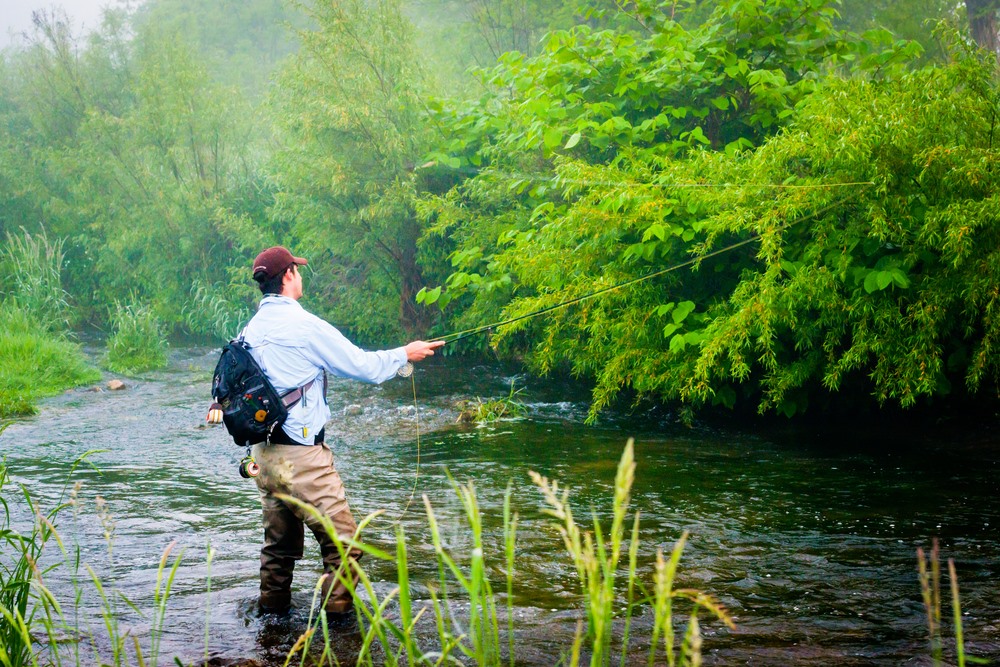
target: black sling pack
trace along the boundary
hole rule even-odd
[[[224,424],[237,446],[246,446],[269,440],[273,430],[280,427],[287,417],[289,408],[299,401],[312,385],[313,381],[284,395],[279,394],[251,355],[248,346],[242,338],[236,338],[224,346],[213,376],[212,395],[222,407]]]

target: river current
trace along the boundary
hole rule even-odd
[[[588,394],[576,385],[515,376],[509,369],[444,357],[416,367],[416,411],[411,380],[395,379],[377,387],[335,379],[328,390],[333,419],[326,430],[356,518],[383,510],[364,535],[367,542],[392,551],[395,522],[401,521],[414,542],[410,556],[415,599],[427,601],[426,582],[436,581],[420,496],[430,497],[450,548],[460,553],[467,538],[447,473],[460,483],[475,482],[499,590],[502,586],[501,508],[504,489],[513,480],[515,508],[521,516],[514,597],[518,664],[554,665],[569,648],[581,609],[574,568],[542,510],[544,500],[527,475],[534,470],[568,488],[577,517],[609,516],[616,465],[628,438],[634,438],[637,468],[632,508],[641,512],[640,568],[647,582],[657,549],[668,551],[684,530],[690,531],[676,583],[710,592],[732,613],[738,629],[732,631],[702,615],[706,665],[875,665],[930,664],[925,616],[917,577],[916,550],[940,539],[942,558],[953,558],[958,570],[967,653],[998,661],[1000,652],[1000,423],[972,426],[960,440],[934,434],[864,435],[835,439],[801,429],[772,436],[736,429],[685,427],[655,416],[618,413],[585,427]],[[255,613],[261,515],[255,486],[236,473],[241,454],[222,429],[203,426],[217,348],[174,349],[167,370],[125,380],[123,392],[79,388],[43,402],[39,416],[17,421],[0,436],[0,450],[14,479],[47,509],[69,492],[77,500],[55,522],[65,545],[96,571],[107,589],[119,591],[145,615],[118,600],[121,627],[148,644],[157,571],[165,547],[184,553],[167,607],[160,653],[190,663],[208,656],[214,664],[279,665],[305,624],[320,557],[311,536],[296,572],[295,613],[277,622]],[[483,427],[456,422],[459,400],[506,396],[513,380],[527,409],[524,417]],[[79,625],[92,630],[101,651],[101,602],[83,572]],[[366,559],[366,571],[382,596],[395,586],[392,566]],[[640,609],[629,663],[645,664],[649,621]],[[48,585],[65,601],[74,596],[70,568],[63,566],[46,575]],[[29,518],[9,486],[6,493],[16,524],[25,529]],[[92,449],[93,453],[70,474],[73,461]],[[945,607],[946,636],[950,636],[950,606]]]

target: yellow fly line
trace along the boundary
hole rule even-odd
[[[596,297],[602,294],[644,281],[694,265],[704,260],[721,255],[759,240],[763,234],[757,233],[743,240],[639,277],[634,278],[525,314],[489,324],[444,335],[432,340],[452,343],[485,332],[491,332],[495,329],[550,312]],[[415,495],[419,480],[421,449],[419,411],[414,375],[411,368],[409,374],[413,392],[415,425],[416,431],[416,467],[414,483],[406,504],[397,520],[401,520],[408,510]],[[859,190],[811,213],[780,226],[777,230],[785,230],[800,223],[817,217],[858,196]],[[748,187],[812,187],[871,186],[873,182],[848,182],[824,185],[803,186],[743,186]],[[726,186],[695,185],[691,183],[690,187],[730,187]]]

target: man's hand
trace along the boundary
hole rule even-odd
[[[445,345],[445,341],[436,341],[432,342],[418,341],[413,341],[404,347],[407,356],[407,360],[411,362],[416,362],[421,361],[430,356],[434,356],[434,350]]]
[[[223,413],[222,406],[217,403],[213,403],[210,407],[209,411],[206,417],[206,422],[210,424],[218,424],[223,422]]]

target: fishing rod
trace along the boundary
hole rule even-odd
[[[757,233],[746,239],[653,272],[617,283],[522,315],[434,338],[430,342],[443,341],[448,344],[524,320],[532,318],[593,298],[605,293],[616,290],[688,267],[707,259],[721,255],[754,242],[762,238],[762,233]],[[784,231],[802,222],[813,219],[858,196],[861,191],[857,191],[830,204],[810,214],[780,226],[776,231]],[[873,185],[872,181],[835,185]]]
[[[512,318],[434,338],[431,342],[442,341],[448,344],[524,320],[542,315],[598,296],[602,294],[679,270],[713,257],[718,256],[754,242],[762,238],[762,233],[757,233],[743,240],[651,273],[617,283],[583,295]],[[404,378],[410,378],[413,392],[417,455],[414,483],[407,501],[397,520],[399,522],[407,512],[413,500],[419,482],[421,449],[419,410],[412,364],[408,363],[399,370],[398,375]],[[858,190],[812,213],[780,226],[774,231],[784,231],[800,223],[817,217],[860,195]],[[844,185],[861,186],[875,185],[871,182],[851,182],[853,183],[832,184],[826,187],[836,187]]]

